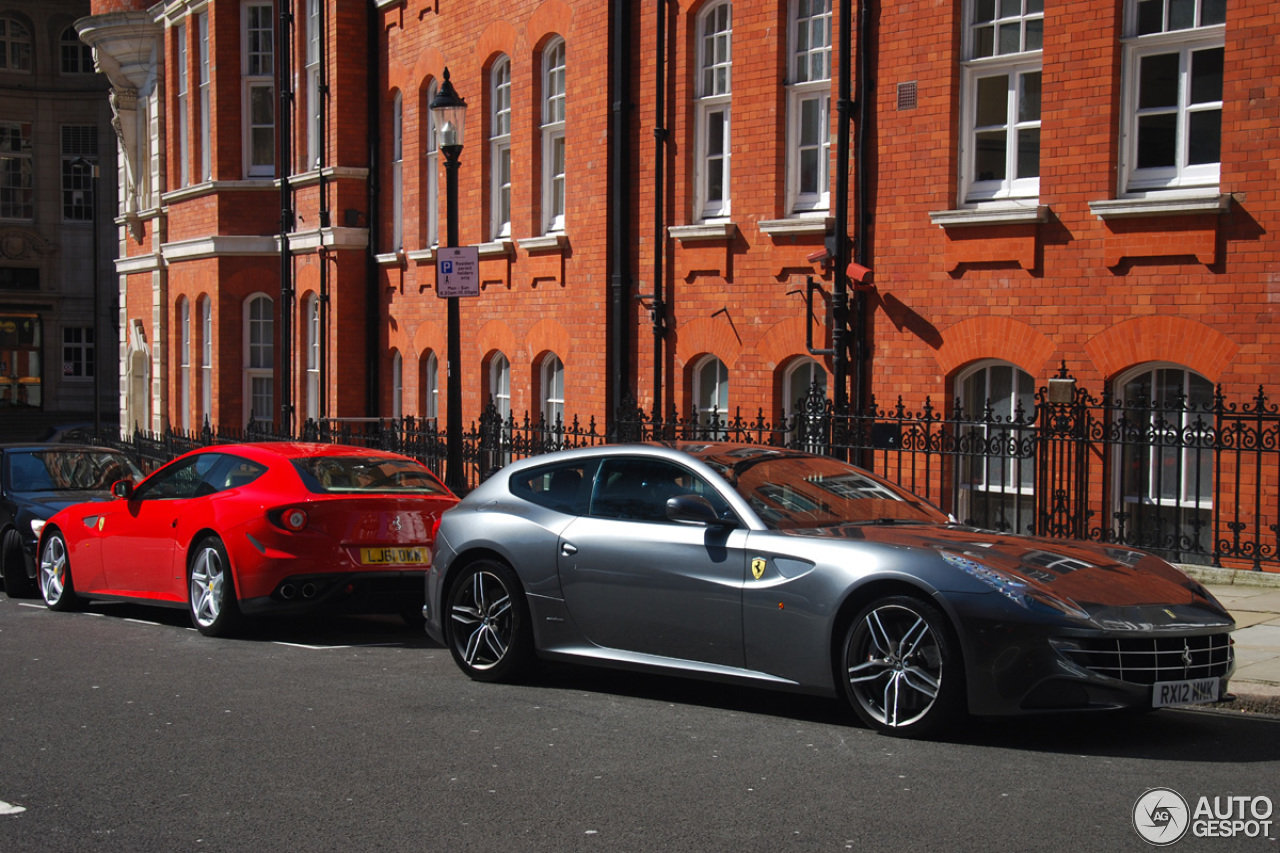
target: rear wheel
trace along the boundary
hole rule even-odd
[[[49,609],[56,611],[69,611],[81,609],[84,603],[75,592],[65,540],[60,532],[56,531],[46,537],[41,553],[38,579],[42,596]]]
[[[873,602],[862,610],[846,631],[840,672],[846,698],[860,718],[872,728],[897,736],[920,737],[935,734],[958,719],[964,708],[964,674],[958,644],[944,615],[931,605],[910,596],[890,596]]]
[[[453,583],[448,594],[448,641],[451,652],[458,666],[473,679],[488,682],[512,681],[526,673],[533,659],[533,643],[528,606],[517,576],[509,566],[495,561],[481,560],[466,567]]]
[[[239,626],[240,616],[230,565],[225,546],[217,536],[209,536],[200,542],[190,555],[188,575],[189,608],[193,624],[205,636],[227,636]]]
[[[16,530],[10,529],[4,534],[3,543],[0,547],[0,555],[5,591],[9,598],[29,598],[34,596],[35,588],[27,570],[28,559],[19,534]]]

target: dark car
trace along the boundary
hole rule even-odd
[[[61,509],[76,503],[111,499],[111,484],[120,480],[141,478],[142,474],[137,465],[125,454],[109,448],[57,443],[0,444],[0,569],[6,592],[11,598],[34,596],[36,544],[44,522]]]
[[[518,680],[538,658],[677,674],[843,697],[867,725],[894,734],[930,735],[960,716],[1153,708],[1221,699],[1233,670],[1230,616],[1199,583],[1157,557],[1124,546],[1032,538],[965,527],[897,485],[838,460],[770,447],[682,443],[584,448],[519,461],[493,476],[442,517],[427,583],[427,631],[450,649],[463,672],[480,681]]]

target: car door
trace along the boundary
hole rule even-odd
[[[106,505],[99,522],[104,572],[113,592],[136,597],[185,601],[185,564],[177,552],[176,529],[181,519],[199,511],[198,505],[217,490],[210,481],[223,465],[224,453],[210,452],[179,459],[144,480],[127,500],[118,500]]]
[[[591,642],[604,647],[666,657],[739,667],[743,665],[742,594],[746,568],[745,551],[747,532],[737,528],[683,524],[666,519],[666,499],[681,494],[704,494],[727,511],[727,505],[704,480],[676,463],[644,457],[625,457],[603,461],[598,473],[588,515],[577,518],[561,533],[558,567],[566,607],[577,628]]]

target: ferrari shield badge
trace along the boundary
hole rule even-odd
[[[757,580],[761,579],[765,571],[767,563],[765,558],[757,557],[752,560],[751,569],[753,577]]]

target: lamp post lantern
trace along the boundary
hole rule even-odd
[[[459,159],[463,147],[466,103],[457,93],[450,80],[449,70],[444,68],[443,83],[430,105],[435,121],[439,149],[445,157],[447,214],[446,221],[446,248],[455,248],[458,244],[458,179]],[[445,485],[458,494],[465,488],[462,454],[461,371],[460,315],[458,296],[448,296],[447,301],[447,359],[446,366],[447,398],[446,438],[447,448]]]

